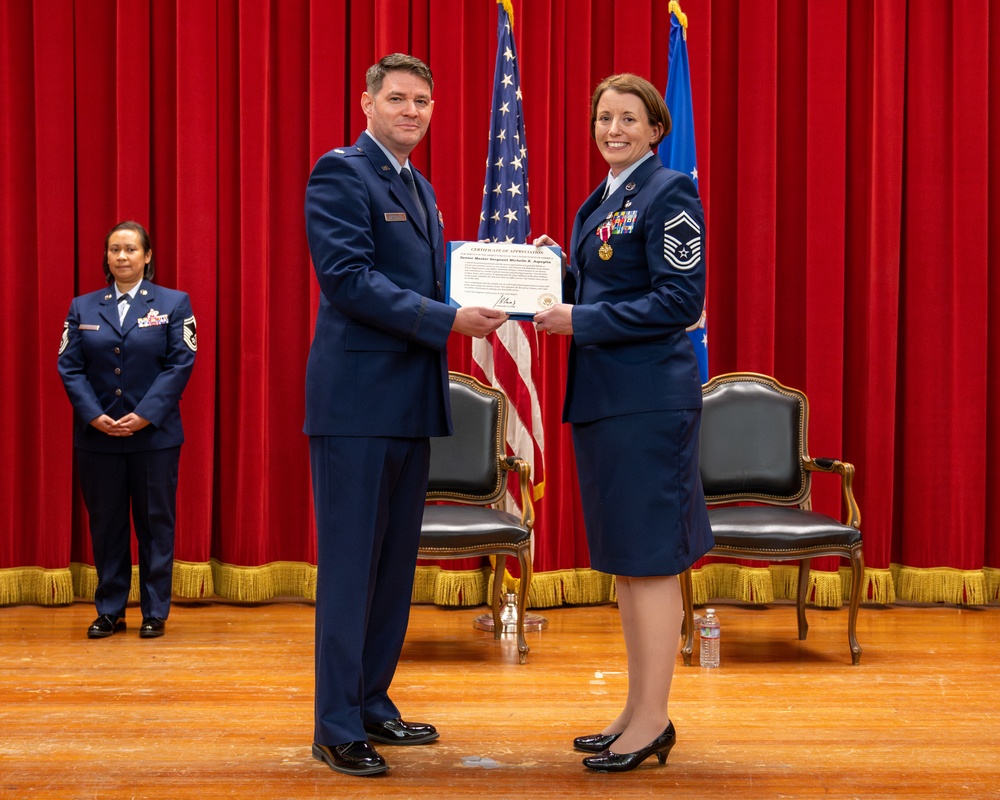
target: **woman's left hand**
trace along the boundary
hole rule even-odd
[[[573,306],[569,304],[558,304],[548,309],[535,313],[533,320],[536,330],[544,331],[548,334],[573,335],[572,310]]]

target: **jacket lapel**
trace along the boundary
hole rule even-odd
[[[112,284],[110,284],[99,302],[100,306],[100,316],[114,329],[120,329],[115,291]]]
[[[376,174],[389,183],[389,192],[403,207],[406,211],[408,220],[424,239],[430,241],[427,231],[421,223],[421,215],[414,199],[400,176],[380,148],[367,133],[362,133],[355,146],[367,156]],[[411,171],[427,208],[427,193],[423,188],[421,184],[425,182],[411,165]],[[428,209],[428,217],[432,213]]]
[[[655,155],[641,164],[629,177],[625,184],[619,187],[606,199],[590,211],[586,213],[587,203],[598,199],[603,190],[603,184],[595,191],[581,209],[581,214],[588,213],[581,227],[579,236],[581,240],[596,229],[599,223],[606,219],[609,214],[624,207],[626,201],[639,192],[644,184],[656,170],[662,168],[659,158]],[[577,246],[579,242],[574,241],[572,245]]]

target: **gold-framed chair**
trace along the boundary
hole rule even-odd
[[[809,406],[805,393],[785,386],[772,377],[748,371],[718,375],[703,386],[703,407],[699,450],[701,475],[716,545],[709,554],[743,559],[773,561],[798,560],[797,613],[799,640],[805,640],[808,629],[805,612],[811,557],[836,556],[849,560],[852,572],[848,619],[848,637],[853,665],[859,664],[862,651],[856,636],[856,623],[863,588],[864,566],[859,509],[853,493],[854,465],[837,459],[809,457],[807,445]],[[811,509],[811,476],[815,472],[840,474],[842,495],[847,514],[845,523]],[[686,665],[690,665],[693,651],[694,622],[691,569],[680,575],[684,612],[682,656]]]
[[[446,559],[486,556],[494,557],[494,577],[491,603],[495,638],[499,639],[503,629],[500,616],[503,605],[503,580],[507,555],[518,559],[521,572],[516,633],[520,664],[525,663],[529,650],[524,633],[524,621],[532,573],[531,536],[534,519],[534,508],[529,487],[530,463],[516,455],[506,455],[506,435],[508,399],[503,391],[486,385],[469,375],[452,371],[449,375],[453,436],[431,438],[430,475],[418,554],[421,558]],[[511,472],[518,476],[522,509],[519,517],[499,507],[508,491],[508,476]]]

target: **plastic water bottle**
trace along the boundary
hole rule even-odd
[[[700,667],[718,668],[720,663],[720,644],[721,626],[713,608],[707,608],[705,616],[701,618],[699,627],[701,640],[700,645]]]
[[[517,628],[518,617],[517,594],[513,592],[505,592],[506,602],[501,611],[500,619],[501,623],[501,633],[509,633],[516,632]]]

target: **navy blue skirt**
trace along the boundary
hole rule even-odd
[[[601,572],[633,577],[678,575],[710,551],[714,542],[709,522],[698,465],[701,409],[684,409],[617,416],[586,423],[573,423],[572,428],[581,496],[592,568]]]

